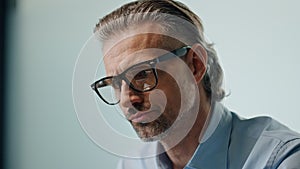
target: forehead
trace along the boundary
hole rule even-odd
[[[156,23],[152,23],[148,22],[150,23],[145,23],[131,26],[128,28],[124,28],[124,30],[116,30],[113,35],[110,36],[108,40],[104,41],[103,46],[104,44],[103,48],[105,56],[108,56],[114,52],[117,52],[116,48],[117,49],[121,52],[125,51],[126,50],[130,50],[141,49],[147,47],[152,47],[150,46],[156,47],[160,42],[163,36],[164,32],[163,33],[163,28],[160,24]]]
[[[165,32],[163,26],[157,23],[152,23],[148,22],[127,28],[121,31],[117,32],[107,40],[103,41],[103,45],[104,63],[107,75],[119,74],[127,68],[133,65],[146,60],[152,59],[177,48],[182,46],[184,44],[177,35],[169,34]]]
[[[149,33],[145,33],[147,34],[140,34],[129,37],[126,38],[114,44],[114,40],[110,40],[110,42],[106,43],[104,43],[104,48],[105,58],[112,58],[120,55],[121,54],[129,54],[143,49],[150,48],[159,48],[162,44],[163,39],[161,35],[157,34]],[[113,39],[119,39],[118,37],[114,37]]]
[[[133,65],[141,62],[147,60],[152,59],[174,49],[178,46],[172,38],[160,34],[148,33],[143,33],[145,34],[140,34],[129,37],[122,40],[115,44],[113,44],[114,39],[108,43],[104,43],[103,50],[105,53],[104,60],[105,68],[108,75],[117,74],[123,71],[127,68]],[[118,40],[118,37],[112,38]]]
[[[114,46],[108,51],[104,57],[104,61],[107,73],[110,74],[114,74],[118,72],[119,73],[123,71],[128,67],[135,64],[151,58],[155,54],[151,54],[149,49],[156,48],[158,48],[160,43],[160,37],[157,35],[143,34],[145,35],[137,35],[123,40]]]

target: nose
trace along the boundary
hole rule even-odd
[[[123,80],[122,83],[120,97],[120,105],[124,108],[130,108],[135,106],[133,105],[139,104],[143,102],[143,94],[141,93],[139,93],[130,88],[128,84]]]

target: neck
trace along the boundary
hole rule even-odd
[[[195,151],[199,144],[199,136],[200,138],[202,134],[201,132],[205,130],[205,125],[204,127],[207,118],[210,111],[210,105],[211,107],[210,101],[206,101],[207,104],[200,103],[200,108],[195,123],[187,135],[175,146],[169,149],[169,145],[167,141],[161,141],[161,143],[167,152],[166,152],[173,164],[173,169],[183,169],[192,157]]]

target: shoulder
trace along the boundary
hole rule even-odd
[[[231,112],[233,118],[232,123],[232,131],[237,133],[242,134],[246,137],[257,138],[263,137],[267,137],[275,139],[281,142],[288,142],[295,139],[299,139],[300,138],[300,134],[290,129],[286,126],[283,124],[272,118],[267,116],[263,116],[247,119],[242,118],[235,114],[235,113]]]
[[[249,155],[246,161],[246,164],[253,164],[255,160],[259,157],[261,162],[266,164],[267,168],[277,168],[282,164],[286,165],[291,164],[300,166],[300,160],[296,160],[300,155],[300,134],[290,129],[284,125],[270,117],[257,117],[249,119],[245,119],[241,118],[234,113],[232,113],[233,118],[232,125],[232,139],[238,143],[243,145],[247,144],[249,148]]]

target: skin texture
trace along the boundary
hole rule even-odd
[[[158,84],[155,90],[149,92],[141,93],[136,92],[129,88],[123,80],[120,95],[120,106],[125,116],[130,122],[140,138],[146,141],[151,141],[159,135],[165,132],[174,124],[175,120],[181,116],[179,111],[182,100],[178,84],[173,77],[167,72],[176,72],[180,78],[179,83],[185,83],[187,72],[193,76],[193,82],[198,86],[197,90],[192,92],[199,92],[200,100],[192,100],[185,99],[183,104],[192,104],[196,101],[200,102],[197,113],[196,120],[192,128],[182,140],[175,146],[169,147],[172,143],[172,137],[160,138],[161,143],[167,151],[167,154],[172,162],[174,169],[183,168],[192,156],[199,143],[199,138],[203,130],[205,122],[209,114],[210,106],[210,100],[205,93],[201,83],[203,77],[206,69],[207,54],[200,44],[194,44],[183,60],[185,65],[176,59],[172,59],[158,65]],[[104,43],[103,49],[105,54],[104,61],[106,68],[107,76],[116,75],[121,73],[132,65],[155,58],[170,51],[183,46],[170,40],[168,44],[165,39],[161,35],[153,34],[140,34],[126,39],[116,44],[114,43],[123,37],[120,33],[120,37],[111,37],[110,42]],[[140,32],[140,30],[161,29],[157,24],[145,24],[125,32],[128,34]],[[189,91],[188,85],[185,85],[185,91]],[[185,111],[190,111],[195,110],[191,108]],[[184,67],[188,66],[189,72]],[[172,133],[167,134],[172,135]]]
[[[140,137],[141,138],[150,141],[152,137],[157,135],[165,131],[173,124],[177,117],[180,107],[181,101],[179,92],[173,92],[180,90],[174,79],[164,71],[158,71],[159,80],[156,89],[163,91],[169,104],[165,107],[163,100],[157,92],[153,94],[153,91],[142,93],[137,92],[129,88],[127,84],[123,81],[122,83],[120,98],[120,106],[123,111]],[[148,34],[146,35],[139,35],[132,38],[129,38],[119,44],[112,50],[114,56],[109,56],[105,57],[106,70],[108,75],[114,75],[122,72],[129,67],[140,62],[152,59],[165,53],[165,51],[159,50],[146,50],[149,48],[156,48],[160,45],[158,43],[161,38],[159,35]],[[148,114],[141,120],[138,118],[134,118],[137,113],[142,114]],[[170,62],[164,64],[172,64],[171,59]],[[127,48],[131,50],[122,50]],[[120,51],[119,53],[115,53],[115,51]]]

